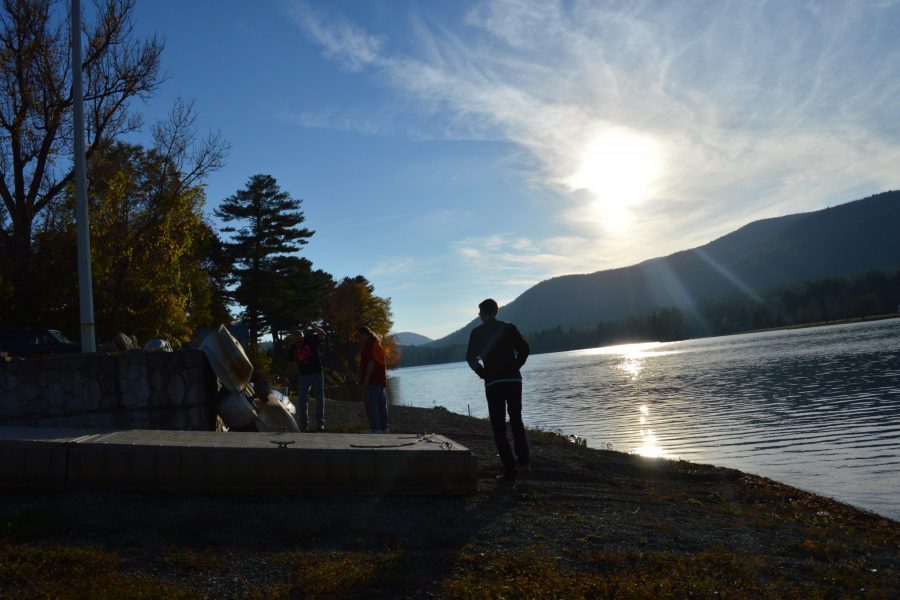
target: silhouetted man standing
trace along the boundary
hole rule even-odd
[[[529,451],[522,419],[522,380],[520,369],[526,361],[529,354],[529,347],[515,325],[496,319],[499,309],[497,302],[492,299],[488,299],[479,304],[479,313],[482,323],[471,332],[466,357],[468,363],[475,373],[485,381],[485,389],[494,439],[503,465],[503,473],[497,478],[502,481],[511,482],[516,479],[517,467],[525,472],[530,471]],[[515,460],[506,435],[506,414],[508,410],[515,451]]]

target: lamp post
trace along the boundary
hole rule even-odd
[[[71,0],[72,81],[73,111],[74,169],[76,204],[77,244],[81,330],[81,348],[84,353],[96,352],[93,305],[89,226],[86,187],[83,110],[81,39],[81,21],[80,0]]]

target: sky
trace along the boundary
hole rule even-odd
[[[514,0],[335,0],[321,3],[296,0],[136,0],[134,36],[157,35],[166,42],[161,64],[167,79],[151,99],[134,105],[148,126],[133,138],[148,141],[149,124],[165,116],[178,96],[194,103],[199,133],[218,132],[232,145],[224,167],[207,178],[207,215],[255,174],[269,174],[302,205],[308,227],[316,231],[300,254],[337,278],[362,274],[374,284],[377,295],[391,298],[395,329],[441,338],[475,318],[479,301],[491,296],[504,305],[538,282],[554,276],[622,267],[707,243],[754,220],[822,209],[900,186],[900,0],[799,1],[711,0],[670,2]]]

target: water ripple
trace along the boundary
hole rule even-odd
[[[900,519],[900,319],[879,322],[772,332],[658,344],[641,344],[532,356],[524,369],[524,418],[529,425],[581,435],[595,448],[610,444],[618,450],[717,464],[763,475]],[[428,407],[441,405],[458,413],[487,417],[482,384],[462,362],[452,365],[399,369],[391,379],[392,402]]]

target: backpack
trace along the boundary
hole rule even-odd
[[[296,349],[294,357],[298,364],[306,364],[310,362],[312,355],[312,351],[308,344],[303,344],[298,348]]]

